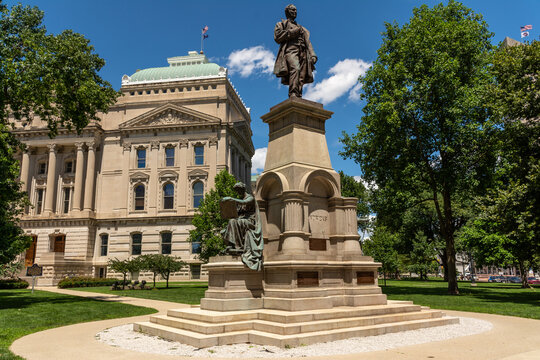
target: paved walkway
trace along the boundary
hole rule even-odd
[[[448,315],[475,318],[492,322],[493,327],[491,331],[476,335],[376,352],[332,356],[332,359],[345,360],[412,360],[425,359],[448,360],[458,359],[477,360],[540,360],[540,321],[515,317],[444,310]],[[196,358],[141,353],[110,346],[96,340],[94,335],[104,329],[141,320],[147,321],[149,315],[77,324],[43,331],[28,335],[15,341],[10,348],[14,353],[28,360],[128,360],[149,360],[194,359]],[[46,287],[37,289],[110,301],[115,301],[154,308],[162,313],[171,308],[185,308],[190,306],[183,304],[94,293]],[[311,359],[323,359],[329,357],[314,357]]]

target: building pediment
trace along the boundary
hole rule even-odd
[[[180,105],[171,104],[169,103],[147,112],[120,124],[119,128],[123,130],[137,129],[171,127],[177,127],[199,125],[211,125],[218,124],[222,121],[218,118]]]

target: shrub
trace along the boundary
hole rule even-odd
[[[71,278],[65,278],[58,283],[58,287],[61,288],[87,287],[109,286],[115,283],[118,279],[106,278],[79,277],[73,277]]]
[[[29,283],[26,281],[22,279],[3,279],[5,280],[0,280],[0,289],[24,289],[28,287]]]

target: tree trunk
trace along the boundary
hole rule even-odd
[[[166,287],[168,290],[168,286],[169,278],[170,274],[168,273],[167,272],[166,279]]]
[[[125,285],[126,281],[127,273],[124,273],[123,281],[122,286],[123,291],[125,289]]]
[[[156,286],[156,274],[154,271],[153,276],[153,287],[155,290]]]
[[[383,275],[384,285],[386,288],[386,272],[383,271]]]
[[[528,288],[532,287],[528,284],[527,277],[527,273],[529,272],[525,271],[524,261],[520,261],[518,262],[522,283],[521,288]]]
[[[448,274],[448,294],[453,295],[459,295],[459,291],[458,286],[456,274],[456,263],[454,241],[453,234],[447,234],[446,239],[447,264]]]

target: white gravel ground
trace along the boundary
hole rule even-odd
[[[490,330],[493,326],[490,322],[469,318],[462,317],[459,324],[387,334],[378,336],[363,337],[311,345],[288,349],[284,349],[272,346],[265,346],[249,344],[226,345],[200,349],[194,347],[133,331],[133,324],[110,328],[96,334],[96,339],[109,345],[146,353],[201,357],[257,358],[298,357],[335,355],[384,350],[404,346],[443,340],[480,333]]]

